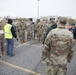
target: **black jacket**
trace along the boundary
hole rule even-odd
[[[11,28],[11,32],[13,36],[13,37],[17,38],[17,35],[15,31],[13,25]]]
[[[76,39],[76,28],[74,28],[73,30],[73,34],[75,41]]]
[[[45,36],[44,34],[43,45],[44,43],[46,38],[49,32],[53,29],[57,28],[57,24],[55,24],[51,26],[47,29]]]

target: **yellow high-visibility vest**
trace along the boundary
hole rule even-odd
[[[8,24],[7,23],[4,27],[4,35],[6,39],[12,39],[13,37],[12,32],[11,34],[11,29],[12,25]]]

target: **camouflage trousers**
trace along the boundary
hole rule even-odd
[[[25,37],[24,36],[20,36],[20,39],[21,43],[25,43]]]
[[[66,75],[67,68],[65,67],[67,66],[60,66],[50,65],[52,66],[47,66],[46,73],[46,75]]]
[[[42,42],[42,35],[38,35],[38,41],[41,42]]]
[[[0,38],[0,57],[2,57],[5,54],[4,38],[3,38],[4,36],[2,36],[2,38]],[[0,36],[1,37],[1,36]]]

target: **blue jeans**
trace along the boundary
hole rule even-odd
[[[6,39],[6,51],[7,55],[11,55],[9,56],[13,55],[14,45],[14,39]]]

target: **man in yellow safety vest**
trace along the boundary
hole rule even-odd
[[[4,26],[4,36],[6,40],[6,51],[7,55],[11,56],[10,57],[14,56],[14,51],[13,53],[14,47],[14,38],[13,40],[14,36],[18,41],[17,36],[14,29],[12,25],[12,20],[10,19],[8,19],[8,23]]]

